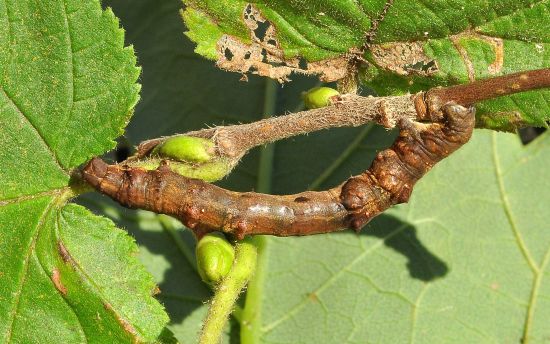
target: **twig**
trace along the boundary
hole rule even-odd
[[[412,119],[416,117],[415,105],[410,95],[390,97],[363,97],[349,94],[336,99],[332,106],[304,111],[276,117],[267,118],[253,123],[228,126],[223,126],[185,133],[185,135],[208,138],[212,138],[215,142],[220,155],[235,158],[240,158],[251,148],[294,136],[335,127],[357,127],[373,121],[383,121],[386,126],[393,128],[402,117]],[[138,157],[144,157],[154,147],[167,138],[144,141],[138,148]]]
[[[535,70],[506,75],[494,78],[485,79],[462,85],[458,85],[444,88],[434,88],[426,92],[423,97],[422,102],[418,97],[416,100],[419,120],[434,120],[433,115],[438,113],[437,110],[450,101],[454,101],[464,106],[470,106],[480,101],[531,90],[550,87],[550,68]],[[432,119],[428,114],[432,113]]]
[[[214,139],[220,156],[238,160],[251,148],[294,136],[335,127],[357,127],[373,121],[391,129],[404,120],[439,121],[441,117],[440,107],[451,101],[464,106],[469,106],[480,101],[514,93],[542,88],[550,87],[550,68],[512,74],[474,82],[469,84],[433,89],[413,95],[389,97],[363,97],[349,94],[333,100],[333,105],[326,107],[270,118],[247,124],[217,127],[185,133],[185,135]],[[143,142],[138,148],[137,158],[143,158],[157,145],[168,138],[160,138]]]

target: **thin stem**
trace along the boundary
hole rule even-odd
[[[259,343],[259,339],[261,332],[261,306],[259,305],[263,292],[263,288],[266,268],[265,267],[267,262],[266,257],[266,246],[267,242],[266,237],[260,235],[252,238],[254,244],[257,248],[258,253],[256,271],[254,277],[249,283],[246,295],[245,307],[244,308],[241,317],[241,330],[240,334],[241,344],[255,344]]]
[[[265,252],[267,241],[265,237],[261,236],[254,236],[252,242],[256,245],[258,254],[256,274],[250,281],[247,290],[245,304],[240,321],[241,327],[240,335],[242,344],[252,344],[258,342],[259,330],[261,326],[261,316],[259,303],[261,299],[263,282],[265,259]],[[270,193],[272,189],[272,177],[275,147],[275,143],[262,147],[260,154],[260,158],[257,185],[258,192],[266,193]],[[263,118],[267,118],[274,114],[276,106],[277,84],[269,78],[266,82],[266,87]]]
[[[230,157],[240,157],[252,148],[295,136],[330,128],[339,127],[357,127],[372,122],[380,122],[389,127],[393,127],[403,118],[415,119],[416,111],[414,102],[411,95],[383,97],[366,97],[350,94],[341,96],[334,104],[326,107],[302,111],[285,115],[267,118],[253,123],[220,127],[187,133],[186,135],[213,138],[220,154]]]
[[[247,281],[239,281],[224,286],[225,279],[220,286],[216,289],[209,314],[205,322],[203,334],[204,343],[210,343],[211,338],[219,338],[223,329],[224,323],[231,313],[241,289],[246,286]],[[270,192],[272,176],[274,152],[274,145],[268,145],[261,148],[260,156],[257,189],[266,192]],[[277,89],[278,85],[272,79],[267,79],[266,82],[263,118],[268,118],[275,112],[276,104]],[[260,253],[260,247],[264,247],[261,243],[266,241],[262,238],[257,238],[249,239],[247,244],[256,248],[252,257],[250,252],[246,253],[246,257],[241,257],[239,264],[256,265],[255,259]],[[243,325],[249,317],[250,311],[241,309],[237,312],[233,311],[235,318]],[[248,309],[250,309],[249,299],[247,298]],[[236,250],[243,244],[238,243]],[[238,261],[237,255],[235,259],[235,265]],[[214,339],[214,342],[219,342],[219,339]],[[252,290],[257,289],[252,285]],[[213,334],[208,334],[209,330]]]
[[[256,267],[257,251],[256,246],[252,243],[250,239],[246,239],[235,245],[235,259],[232,269],[216,289],[214,296],[210,304],[209,312],[203,327],[201,335],[199,340],[199,344],[216,344],[220,343],[222,333],[228,318],[232,311],[238,296],[254,272]]]
[[[521,92],[549,87],[550,77],[550,68],[522,72],[506,75],[500,77],[481,80],[468,84],[449,87],[445,89],[434,89],[433,93],[445,94],[448,99],[442,99],[441,102],[447,102],[453,99],[460,99],[464,105],[470,105],[481,100],[490,99]]]
[[[426,92],[421,92],[413,96],[381,97],[363,97],[349,94],[344,95],[331,106],[294,113],[282,116],[266,118],[253,123],[229,126],[223,126],[186,133],[185,135],[210,138],[215,140],[219,155],[238,160],[252,148],[294,136],[335,127],[357,127],[373,121],[392,129],[404,119],[415,119],[423,121],[439,121],[441,116],[440,107],[451,101],[464,106],[468,106],[481,101],[498,97],[537,89],[550,87],[550,68],[546,68],[501,76],[478,81],[468,84],[445,87],[433,88]],[[138,148],[137,158],[143,158],[158,144],[167,138],[160,138],[143,142]]]
[[[337,127],[357,127],[374,121],[393,128],[399,120],[403,118],[415,119],[417,113],[414,102],[410,95],[385,97],[364,97],[351,94],[343,95],[342,97],[331,106],[303,111],[274,117],[265,118],[256,122],[237,125],[215,127],[186,133],[185,135],[214,139],[219,155],[234,159],[239,159],[251,148],[264,145],[287,138],[316,131]],[[139,159],[147,156],[155,146],[167,139],[167,137],[142,142],[137,149],[137,155],[132,159]]]
[[[269,144],[261,148],[259,162],[257,188],[258,192],[270,193],[273,168],[273,162],[275,150],[275,146],[273,144]],[[265,97],[263,113],[263,119],[271,117],[275,112],[276,106],[277,90],[278,84],[273,80],[268,78],[266,81],[265,90]]]
[[[445,104],[451,101],[454,101],[464,106],[469,106],[480,101],[517,93],[544,88],[550,87],[550,68],[535,70],[516,73],[477,81],[471,83],[442,88],[435,88],[431,89],[425,93],[424,98],[428,112],[437,112]],[[421,119],[423,111],[419,111],[419,116]]]

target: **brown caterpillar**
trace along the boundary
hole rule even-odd
[[[233,234],[241,240],[245,235],[266,234],[278,236],[292,236],[325,233],[350,228],[358,230],[374,217],[392,205],[408,201],[414,185],[433,165],[459,148],[470,139],[475,121],[473,108],[467,109],[457,104],[448,104],[442,107],[443,119],[441,123],[402,123],[400,134],[391,147],[379,153],[367,171],[351,178],[341,185],[326,191],[300,193],[293,195],[276,196],[251,192],[233,192],[196,179],[190,179],[170,171],[166,165],[151,171],[139,168],[130,168],[124,165],[110,165],[95,157],[83,170],[84,179],[97,189],[127,207],[144,209],[175,216],[199,236],[211,231],[222,231]]]

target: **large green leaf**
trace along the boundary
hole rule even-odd
[[[79,206],[66,204],[80,189],[70,181],[73,169],[93,156],[114,148],[114,138],[120,135],[138,98],[139,85],[135,84],[139,74],[132,48],[124,48],[124,34],[112,12],[102,10],[98,0],[67,0],[63,1],[13,0],[0,3],[0,147],[0,253],[0,341],[8,343],[58,343],[155,341],[168,321],[162,306],[151,297],[156,289],[154,281],[134,257],[137,250],[133,240],[107,220],[93,215]]]
[[[252,72],[284,81],[291,72],[321,75],[322,79],[336,80],[345,76],[349,54],[364,45],[366,33],[377,33],[374,42],[364,54],[370,62],[362,80],[382,94],[394,94],[419,91],[435,86],[455,84],[526,70],[550,67],[550,4],[547,0],[467,1],[444,0],[422,1],[394,0],[382,21],[377,21],[387,2],[378,0],[292,1],[204,1],[184,0],[188,6],[182,15],[189,29],[187,35],[197,43],[196,52],[217,62],[219,68],[241,72]],[[550,90],[540,90],[478,104],[479,127],[508,130],[524,125],[545,126],[550,118]]]

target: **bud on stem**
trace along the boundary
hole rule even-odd
[[[227,157],[219,156],[216,152],[215,143],[211,140],[203,138],[182,135],[169,138],[157,145],[148,155],[140,157],[136,159],[130,159],[126,164],[133,167],[140,167],[150,170],[157,169],[161,164],[165,163],[168,168],[176,173],[189,178],[200,179],[208,182],[212,182],[220,180],[230,172],[236,162]]]
[[[224,235],[218,232],[212,232],[201,238],[197,244],[196,251],[197,266],[199,274],[204,282],[213,286],[218,284],[228,274],[232,267],[235,255],[233,246],[225,239]]]
[[[305,106],[309,109],[313,109],[325,107],[331,105],[331,101],[332,97],[338,96],[341,94],[337,90],[327,87],[315,87],[306,92],[302,94],[302,96]]]
[[[205,163],[211,160],[215,152],[215,145],[213,141],[203,138],[188,136],[176,136],[170,138],[156,146],[150,155],[156,155],[174,160],[185,162]]]

